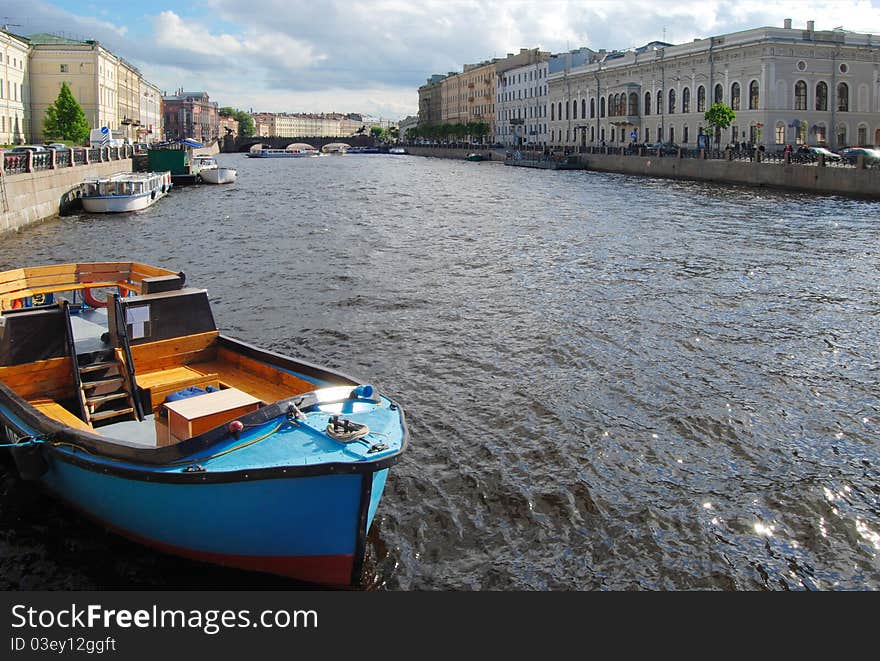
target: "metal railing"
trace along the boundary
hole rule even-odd
[[[124,160],[132,157],[134,152],[131,146],[126,145],[122,147],[94,147],[90,148],[78,147],[60,150],[39,152],[33,151],[3,152],[0,162],[0,175],[9,175],[56,169],[112,161]]]

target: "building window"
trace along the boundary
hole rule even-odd
[[[590,118],[595,118],[595,100],[593,97],[590,102]]]
[[[775,127],[775,144],[780,145],[785,143],[785,126],[783,122],[778,122]]]
[[[570,103],[566,102],[565,107],[565,117],[567,121],[570,117],[570,109],[569,104]]]
[[[721,84],[716,84],[714,91],[714,103],[723,103],[723,88]]]
[[[682,90],[682,113],[690,113],[690,91],[687,87]]]
[[[676,98],[675,89],[670,89],[668,96],[668,113],[673,115],[676,111]]]
[[[817,142],[821,144],[826,142],[827,138],[826,133],[826,129],[824,125],[816,125],[816,138]]]
[[[552,104],[550,105],[551,111],[551,121],[555,121],[555,108],[554,104]]]
[[[646,127],[644,130],[644,139],[646,143],[650,143],[650,129]]]
[[[656,114],[663,114],[663,100],[662,89],[656,93]]]
[[[584,119],[586,118],[586,99],[582,99],[581,104],[581,118]]]
[[[682,140],[685,144],[689,142],[689,133],[688,126],[684,126],[683,129],[683,135]]]
[[[863,145],[867,144],[867,127],[863,126],[859,126],[857,134],[857,145]]]
[[[736,110],[740,110],[740,87],[739,83],[735,82],[731,85],[731,109]]]
[[[795,86],[795,110],[807,110],[807,84],[803,81],[798,81]]]
[[[638,96],[635,92],[629,93],[628,114],[630,116],[638,116]]]
[[[644,99],[644,115],[647,116],[651,114],[651,93],[646,91]]]
[[[562,104],[560,101],[557,105],[558,118],[561,122],[562,118]]]
[[[749,95],[749,110],[757,110],[759,106],[759,85],[757,80],[750,82]]]
[[[839,64],[839,69],[840,73],[847,73],[848,69],[848,65],[844,63]]]
[[[595,126],[592,126],[590,129],[590,136],[591,142],[595,142]]]
[[[837,137],[837,146],[842,147],[847,145],[847,132],[846,125],[841,124],[838,128]]]
[[[828,107],[827,103],[828,99],[828,88],[826,82],[819,82],[816,87],[816,100],[815,109],[819,111],[827,111]]]
[[[675,142],[675,138],[674,127],[670,126],[669,129],[669,140],[670,144]]]
[[[68,66],[67,64],[60,64],[60,72],[62,73],[66,73],[69,71]]]
[[[603,96],[600,100],[600,117],[605,117],[606,113],[606,109],[605,106],[606,102],[604,97]]]
[[[849,109],[849,102],[848,85],[845,83],[840,83],[837,88],[838,102],[838,111],[847,112]]]
[[[697,112],[704,113],[706,110],[706,92],[704,86],[699,86],[697,92]]]

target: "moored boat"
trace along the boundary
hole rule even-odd
[[[137,211],[149,207],[168,193],[172,187],[171,172],[148,172],[118,173],[105,177],[101,177],[84,180],[81,200],[85,211],[95,213],[111,213]]]
[[[294,158],[315,157],[320,155],[317,150],[304,150],[268,149],[260,149],[246,153],[249,158]]]
[[[205,183],[220,184],[234,183],[237,177],[237,170],[233,168],[221,167],[213,156],[195,156],[193,160],[199,179]]]
[[[466,157],[467,161],[475,162],[479,162],[485,160],[482,154],[476,153],[469,153]]]
[[[408,154],[408,152],[405,148],[401,147],[393,147],[389,149],[389,154],[398,155],[404,155]]]
[[[246,344],[218,332],[205,290],[185,286],[185,274],[134,262],[64,264],[0,272],[0,443],[6,443],[22,478],[36,480],[71,505],[119,533],[160,550],[203,561],[282,575],[319,584],[350,584],[360,579],[367,534],[379,504],[390,467],[399,460],[408,439],[401,407],[373,387],[335,371]],[[104,302],[96,295],[101,289],[112,291]]]

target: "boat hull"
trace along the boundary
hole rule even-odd
[[[63,461],[51,461],[49,469],[40,481],[57,496],[111,530],[140,543],[181,557],[247,570],[265,572],[316,584],[347,585],[358,581],[365,538],[384,488],[387,469],[373,473],[265,479],[205,484],[179,484],[142,481],[95,471]]]
[[[148,193],[129,196],[83,197],[82,200],[83,209],[87,212],[94,213],[119,213],[137,211],[142,210],[147,208],[166,195],[167,193],[159,190]]]
[[[212,184],[222,184],[235,183],[237,176],[237,170],[232,168],[216,167],[218,168],[213,168],[201,170],[199,174],[204,182]]]

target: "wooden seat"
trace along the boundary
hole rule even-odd
[[[40,398],[28,402],[36,409],[48,417],[67,426],[94,433],[94,429],[88,424],[63,407],[57,401],[45,398]]]

